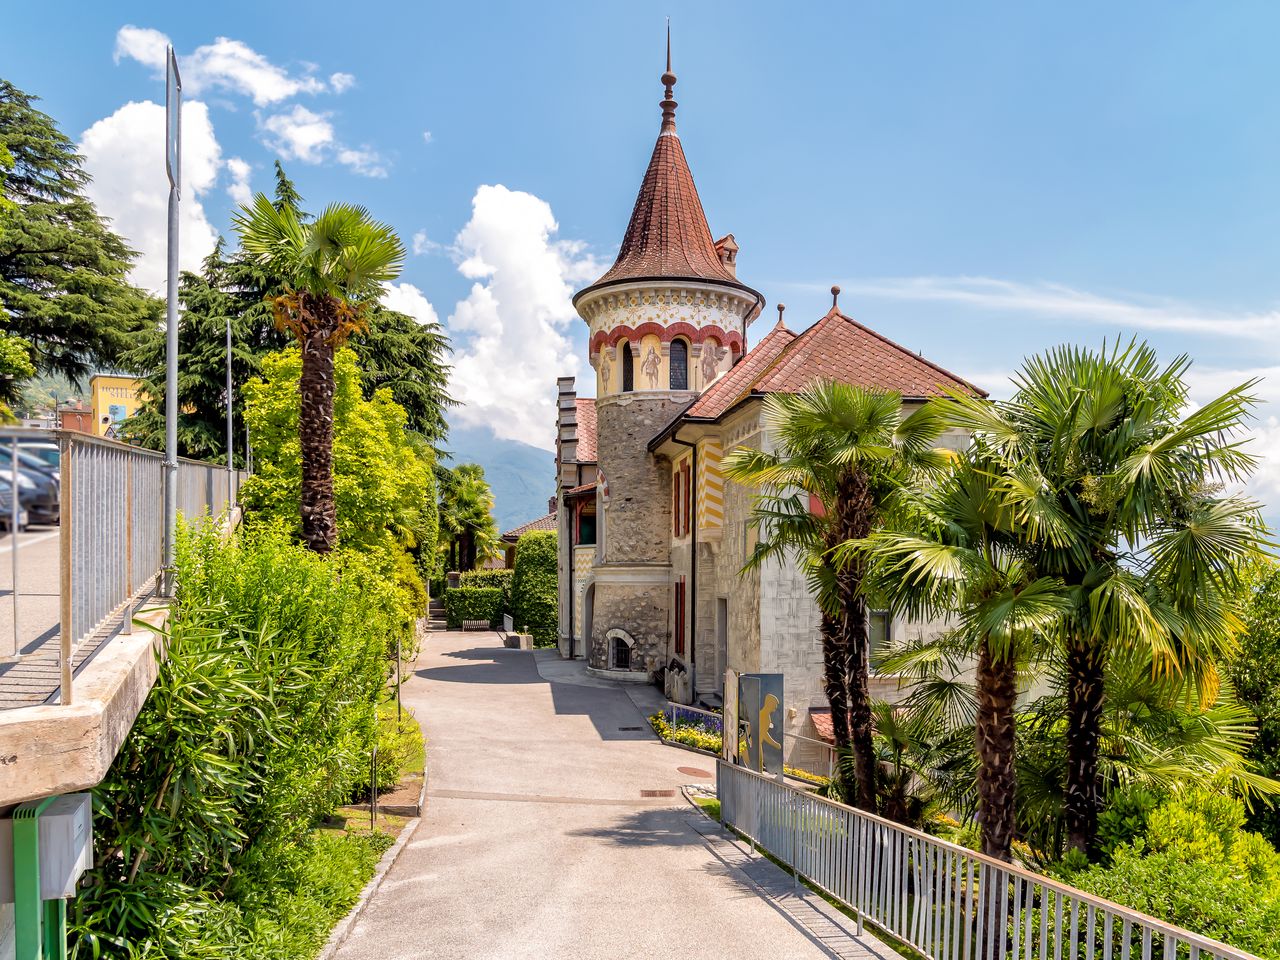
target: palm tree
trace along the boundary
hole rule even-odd
[[[979,448],[970,450],[941,484],[913,495],[905,530],[885,529],[871,534],[865,544],[845,544],[836,550],[837,559],[860,548],[870,566],[876,589],[893,610],[924,618],[956,617],[943,648],[949,657],[976,657],[974,741],[978,762],[977,789],[983,853],[1009,861],[1016,827],[1015,706],[1018,694],[1019,666],[1038,633],[1052,626],[1067,607],[1060,580],[1037,576],[1024,559],[1025,550],[1011,533],[1013,516],[995,489],[989,458]],[[955,692],[948,686],[928,694]]]
[[[446,468],[441,472],[440,533],[444,547],[447,552],[446,561],[450,570],[465,571],[475,569],[477,565],[499,554],[498,530],[492,515],[494,498],[481,466],[477,464],[461,464],[451,470]]]
[[[1114,655],[1136,649],[1150,656],[1154,676],[1185,674],[1196,678],[1203,702],[1212,702],[1217,677],[1212,664],[1231,647],[1240,622],[1234,607],[1239,569],[1265,542],[1254,502],[1223,490],[1246,479],[1255,461],[1242,447],[1241,430],[1255,401],[1246,383],[1193,410],[1183,378],[1191,362],[1183,355],[1161,369],[1150,346],[1136,341],[1097,352],[1064,346],[1025,361],[1010,401],[993,402],[956,394],[947,418],[952,425],[971,431],[1000,463],[996,487],[1012,514],[1030,569],[1061,581],[1068,606],[1057,634],[1063,653],[1067,729],[1065,807],[1068,846],[1093,854],[1101,796],[1099,757],[1107,665]]]
[[[751,514],[762,535],[744,570],[772,560],[787,562],[794,557],[803,563],[822,615],[820,627],[824,661],[824,687],[830,704],[837,751],[854,756],[854,783],[848,782],[847,764],[840,767],[846,797],[854,796],[862,809],[877,811],[876,765],[869,683],[868,604],[862,588],[864,565],[855,553],[837,568],[830,552],[843,542],[862,540],[882,523],[900,490],[918,474],[939,469],[946,461],[945,454],[933,448],[942,428],[935,409],[927,405],[904,417],[901,395],[837,382],[819,382],[796,394],[771,394],[764,400],[763,423],[776,444],[776,453],[739,447],[723,459],[728,479],[762,487]]]
[[[365,311],[378,301],[384,284],[399,275],[406,251],[391,227],[373,220],[365,207],[332,203],[314,221],[302,222],[292,204],[275,205],[261,192],[233,218],[245,254],[284,281],[284,292],[270,299],[276,326],[295,335],[301,350],[299,433],[302,467],[300,506],[303,541],[313,550],[323,553],[333,549],[337,533],[332,471],[334,375],[334,351],[353,332],[363,329]]]

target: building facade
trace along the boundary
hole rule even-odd
[[[719,705],[726,671],[784,673],[787,733],[810,737],[823,731],[824,696],[818,610],[797,563],[770,564],[743,573],[757,536],[749,518],[755,491],[725,480],[719,465],[726,452],[741,446],[772,450],[772,439],[761,418],[763,397],[832,379],[897,391],[909,408],[950,390],[981,392],[960,378],[868,329],[840,311],[835,287],[831,311],[798,335],[787,328],[779,305],[777,323],[748,351],[748,328],[761,314],[766,300],[737,276],[738,245],[732,233],[714,241],[676,127],[675,77],[667,65],[660,131],[615,263],[599,280],[575,294],[574,305],[588,327],[589,360],[595,376],[595,399],[578,398],[572,377],[558,380],[557,515],[560,540],[560,646],[563,657],[586,657],[590,669],[607,676],[658,683],[673,701]],[[874,643],[906,630],[930,630],[876,616]],[[892,678],[877,678],[872,692],[890,698],[898,688]],[[957,435],[945,441],[960,448],[966,439]]]

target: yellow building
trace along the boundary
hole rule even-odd
[[[91,398],[93,414],[94,434],[115,437],[121,422],[137,412],[144,399],[142,381],[126,377],[99,375],[91,378]]]

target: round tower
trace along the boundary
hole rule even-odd
[[[702,391],[743,356],[747,327],[765,305],[761,294],[736,280],[736,243],[732,235],[714,242],[676,128],[669,37],[660,129],[616,262],[598,281],[575,294],[574,306],[588,325],[590,362],[596,374],[598,497],[597,561],[594,567],[588,655],[592,668],[652,672],[663,666],[671,629],[670,547],[672,524],[671,464],[649,453],[647,444]]]

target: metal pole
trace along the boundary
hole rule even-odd
[[[167,52],[166,98],[166,167],[170,185],[168,202],[165,414],[166,418],[164,471],[165,483],[164,505],[165,517],[163,563],[161,593],[165,596],[173,596],[176,530],[177,526],[177,431],[179,410],[177,381],[178,355],[178,289],[179,215],[181,171],[181,82],[174,51],[170,45]]]
[[[226,367],[227,415],[226,426],[227,448],[228,517],[235,503],[234,488],[233,441],[233,385],[232,362],[232,340],[231,319],[228,315],[226,326]]]
[[[19,567],[18,550],[20,505],[19,499],[18,444],[16,435],[12,438],[11,455],[11,493],[12,499],[10,519],[13,601],[13,654],[18,657],[22,652],[18,619],[19,611]]]

